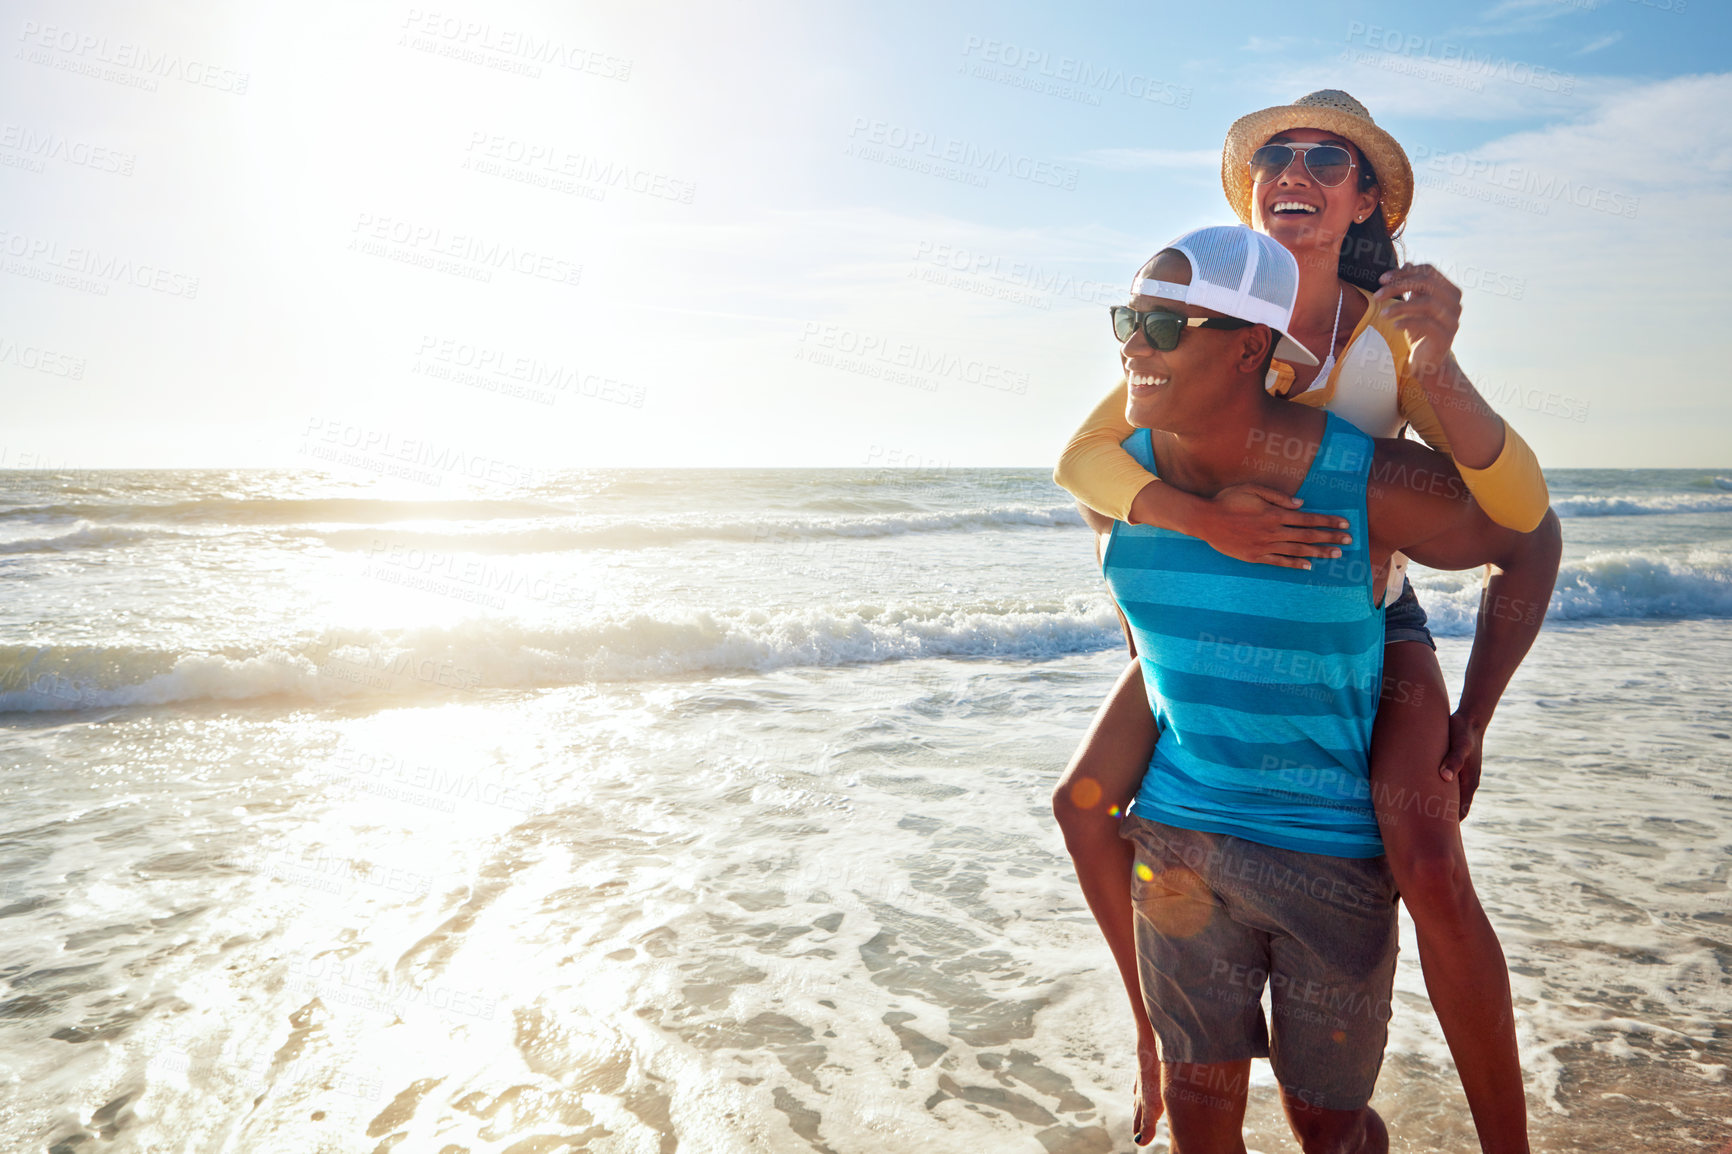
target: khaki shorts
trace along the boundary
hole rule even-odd
[[[1164,1062],[1208,1064],[1267,1057],[1283,1090],[1294,1099],[1327,1110],[1357,1110],[1371,1100],[1386,1044],[1398,940],[1395,886],[1385,858],[1340,858],[1271,847],[1228,835],[1184,830],[1129,816],[1120,831],[1137,846],[1132,889],[1143,994]],[[1260,1000],[1266,984],[1270,988],[1273,1032],[1265,1021]]]

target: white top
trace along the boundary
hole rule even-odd
[[[1369,436],[1383,438],[1396,437],[1406,422],[1400,412],[1394,355],[1382,334],[1367,323],[1354,337],[1326,381],[1313,383],[1313,388],[1327,387],[1332,381],[1334,390],[1326,408],[1354,425]],[[1408,560],[1402,553],[1392,553],[1382,603],[1386,606],[1398,599],[1402,591]],[[1268,388],[1276,387],[1278,376],[1272,366],[1267,379]]]

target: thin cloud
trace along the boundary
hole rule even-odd
[[[1568,6],[1560,0],[1506,0],[1481,14],[1481,19],[1492,20],[1510,16],[1531,19],[1550,19],[1566,13]]]
[[[1265,53],[1271,52],[1286,51],[1298,45],[1311,43],[1311,39],[1291,36],[1267,37],[1252,35],[1242,47],[1242,51]]]
[[[1569,0],[1506,0],[1479,15],[1480,24],[1458,30],[1455,34],[1499,35],[1531,31],[1556,19],[1587,10],[1580,5]]]
[[[1523,120],[1539,117],[1550,119],[1580,115],[1594,103],[1588,90],[1597,94],[1628,87],[1630,83],[1610,77],[1582,77],[1490,51],[1432,59],[1376,50],[1359,53],[1352,61],[1327,65],[1303,64],[1269,75],[1268,82],[1274,91],[1304,92],[1323,87],[1343,88],[1365,104],[1379,124],[1406,119],[1474,121]]]
[[[1602,50],[1620,41],[1623,37],[1623,32],[1619,30],[1599,37],[1589,43],[1578,51],[1577,55],[1585,55]]]
[[[1579,116],[1443,156],[1414,157],[1419,184],[1407,237],[1409,259],[1433,263],[1464,288],[1470,310],[1456,347],[1482,393],[1511,398],[1515,387],[1543,387],[1591,406],[1591,418],[1564,422],[1529,398],[1503,410],[1546,463],[1597,459],[1609,465],[1633,462],[1628,421],[1666,422],[1677,459],[1710,459],[1731,410],[1722,398],[1696,422],[1672,415],[1704,401],[1696,364],[1712,357],[1716,279],[1732,259],[1732,239],[1711,224],[1724,204],[1725,175],[1732,170],[1732,126],[1720,112],[1732,99],[1732,74],[1681,77],[1646,85],[1628,84]],[[1645,315],[1642,339],[1621,345],[1605,340],[1605,319],[1634,306]],[[1547,349],[1568,351],[1548,363],[1532,354],[1533,335],[1545,332]]]
[[[1077,158],[1082,162],[1111,170],[1122,171],[1177,168],[1182,169],[1214,170],[1219,168],[1221,161],[1220,150],[1180,150],[1125,148],[1092,149]]]

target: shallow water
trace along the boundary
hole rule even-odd
[[[934,478],[735,476],[727,530],[669,509],[658,536],[537,552],[467,552],[526,576],[517,591],[449,577],[445,589],[412,589],[371,575],[379,551],[342,533],[502,536],[516,519],[590,532],[617,511],[584,503],[675,501],[663,478],[592,478],[464,500],[513,501],[524,517],[480,516],[472,506],[358,507],[302,478],[299,509],[232,479],[133,474],[101,495],[14,493],[11,541],[132,526],[144,536],[11,553],[5,623],[11,706],[1,730],[0,1132],[8,1149],[250,1151],[1128,1150],[1132,1038],[1111,963],[1078,893],[1045,799],[1121,660],[1081,529],[1032,473]],[[1537,1149],[1718,1150],[1732,1135],[1732,693],[1724,512],[1569,516],[1571,582],[1494,723],[1486,782],[1465,832],[1479,890],[1509,954]],[[1405,926],[1396,1015],[1377,1100],[1400,1150],[1471,1149],[1471,1130]],[[1247,1140],[1265,1152],[1294,1149],[1259,1063]],[[1446,630],[1471,593],[1455,576],[1423,575],[1424,598]],[[1682,480],[1626,478],[1624,501],[1690,496]],[[1467,639],[1444,638],[1444,670],[1458,685]],[[508,596],[506,612],[462,597]]]

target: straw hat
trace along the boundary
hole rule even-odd
[[[1288,106],[1271,107],[1239,118],[1230,127],[1222,152],[1222,182],[1228,201],[1243,222],[1250,224],[1252,187],[1248,164],[1253,152],[1275,134],[1294,128],[1311,128],[1339,135],[1354,144],[1369,162],[1377,178],[1385,217],[1392,235],[1400,230],[1411,205],[1414,184],[1411,166],[1403,149],[1388,133],[1376,126],[1364,105],[1342,90],[1326,89],[1310,93]]]

